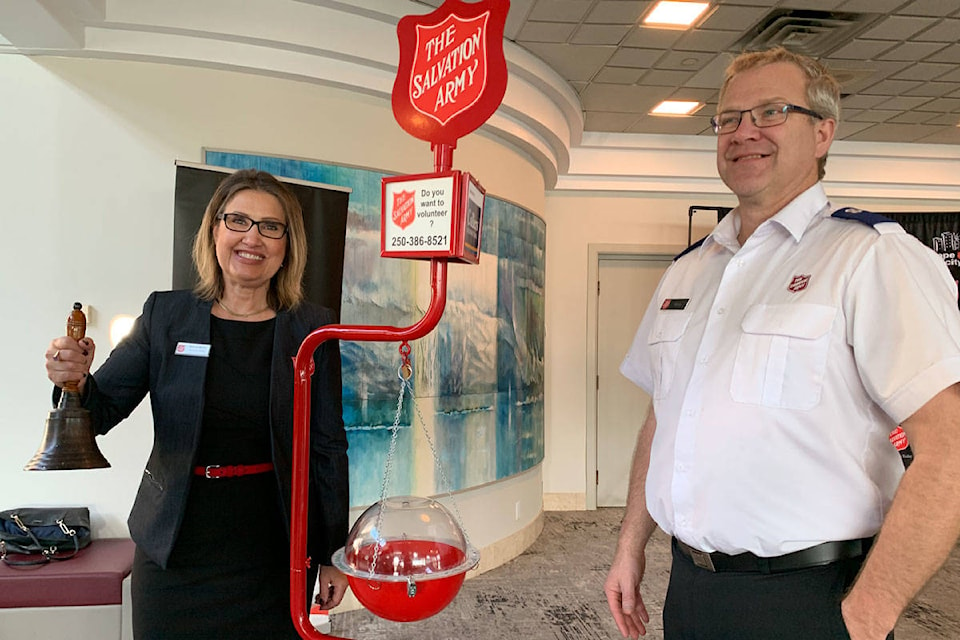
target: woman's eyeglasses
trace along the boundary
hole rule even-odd
[[[238,232],[247,232],[254,226],[256,226],[260,235],[267,238],[274,239],[280,239],[284,237],[287,231],[287,225],[280,222],[269,220],[254,221],[249,217],[240,213],[221,213],[216,216],[217,221],[222,220],[227,229]]]

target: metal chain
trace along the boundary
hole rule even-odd
[[[373,581],[381,549],[386,542],[382,535],[382,524],[385,499],[393,464],[405,392],[409,390],[410,396],[421,428],[430,448],[441,479],[441,488],[445,488],[466,543],[470,547],[470,540],[460,511],[433,441],[428,431],[410,381],[412,377],[412,368],[409,357],[412,349],[405,340],[398,348],[403,360],[397,372],[400,384],[394,421],[391,427],[391,438],[385,463],[375,530],[376,539],[373,560],[369,568],[369,576]]]
[[[382,524],[384,505],[395,452],[399,427],[402,411],[404,394],[407,387],[407,382],[402,375],[406,372],[403,364],[398,370],[398,376],[401,381],[394,421],[391,427],[391,438],[384,469],[384,474],[381,487],[379,506],[377,516],[375,534],[377,538],[375,544],[373,561],[369,568],[369,576],[373,579],[380,554],[381,547],[385,545],[385,540],[382,536]],[[409,362],[404,363],[409,367]]]
[[[467,546],[470,547],[470,539],[464,524],[463,519],[452,491],[450,483],[447,478],[442,464],[432,439],[429,434],[412,388],[408,379],[401,378],[402,382],[402,386],[409,387],[410,395],[417,417],[419,423],[432,452],[436,467],[439,472],[441,480],[441,488],[445,488],[454,510],[458,525],[463,533]]]

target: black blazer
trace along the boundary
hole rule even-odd
[[[178,343],[210,344],[211,302],[198,299],[191,291],[153,292],[146,301],[130,335],[122,341],[85,385],[83,404],[90,412],[95,433],[104,434],[128,416],[149,391],[154,423],[154,443],[128,522],[132,539],[151,560],[165,568],[184,515],[201,426],[207,358],[175,354]],[[338,341],[327,340],[315,352],[316,369],[311,386],[309,497],[307,550],[314,572],[319,564],[330,565],[333,551],[344,545],[347,535],[349,504],[347,442],[342,417],[340,352]],[[279,311],[276,318],[270,389],[270,425],[272,436],[272,455],[289,532],[293,430],[294,358],[303,339],[317,327],[336,321],[334,311],[305,302],[292,311]],[[255,526],[257,513],[250,513],[251,526]]]

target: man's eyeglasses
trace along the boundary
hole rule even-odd
[[[255,221],[243,214],[237,213],[221,213],[216,216],[217,221],[222,220],[227,229],[238,232],[247,232],[254,226],[256,226],[260,235],[267,238],[274,239],[280,239],[284,237],[287,231],[287,225],[278,221],[267,220]]]
[[[821,114],[801,106],[784,103],[770,103],[749,109],[724,111],[713,117],[710,121],[715,134],[720,135],[732,133],[740,126],[743,114],[749,113],[754,125],[761,128],[776,126],[785,122],[790,111],[807,115],[821,120],[824,118]]]

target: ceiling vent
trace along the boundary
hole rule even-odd
[[[822,57],[844,44],[848,43],[858,34],[879,18],[881,14],[837,12],[780,8],[772,11],[750,29],[733,45],[733,49],[743,51],[756,51],[780,45],[794,52],[814,57]]]

